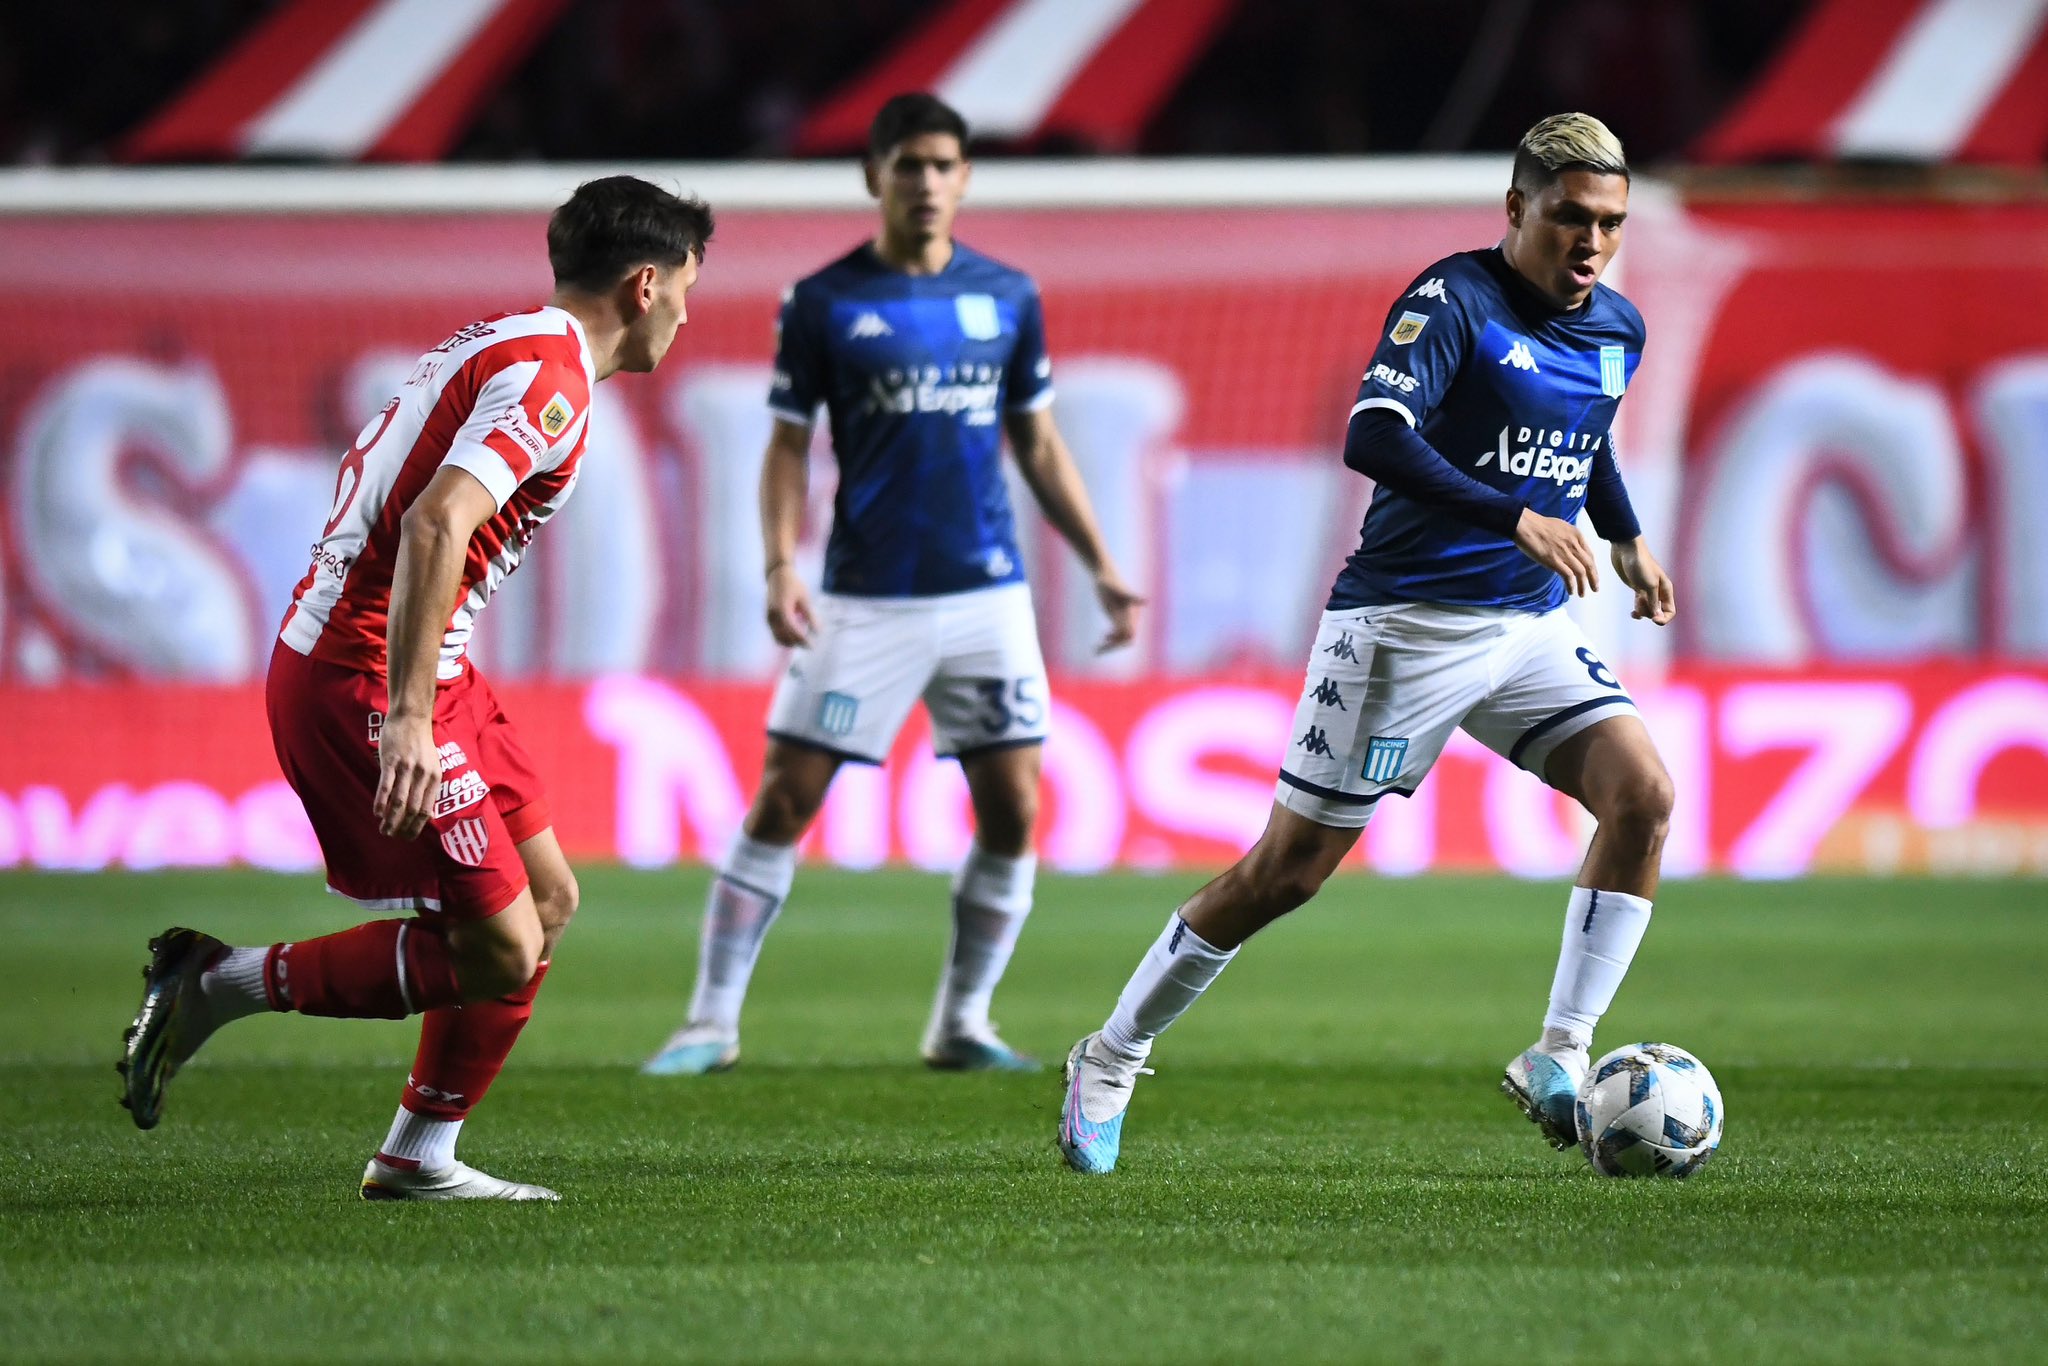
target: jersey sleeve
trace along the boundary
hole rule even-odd
[[[523,349],[500,357],[498,347],[480,353],[470,362],[484,368],[472,411],[456,434],[442,463],[466,470],[486,486],[500,510],[522,482],[536,474],[555,469],[573,453],[587,423],[590,400],[588,380],[579,356],[566,343],[558,353],[550,347],[537,355]]]
[[[777,344],[768,407],[777,417],[808,427],[812,425],[817,408],[826,397],[826,360],[819,327],[805,296],[794,286],[784,296],[777,322]]]
[[[1370,364],[1362,378],[1352,416],[1374,409],[1391,410],[1413,427],[1419,427],[1453,384],[1468,348],[1467,317],[1457,292],[1462,287],[1458,276],[1439,265],[1417,279],[1389,312]]]
[[[1005,372],[1006,404],[1010,411],[1024,411],[1040,409],[1051,403],[1054,397],[1050,361],[1046,340],[1041,296],[1035,287],[1019,299],[1017,314],[1017,339]]]

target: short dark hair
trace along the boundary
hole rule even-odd
[[[584,182],[550,217],[547,233],[549,259],[557,284],[593,292],[608,290],[630,271],[648,263],[671,269],[693,256],[701,263],[715,224],[710,207],[699,199],[680,196],[633,176],[617,175]]]
[[[911,92],[895,95],[885,102],[872,120],[868,135],[868,157],[875,161],[885,160],[894,149],[909,138],[928,133],[949,134],[958,139],[964,156],[969,136],[966,121],[956,110],[935,96],[925,92]]]

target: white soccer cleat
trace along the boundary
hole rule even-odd
[[[436,1171],[405,1171],[373,1158],[366,1167],[359,1192],[365,1201],[404,1200],[435,1201],[470,1200],[559,1201],[559,1193],[543,1186],[502,1180],[460,1162]]]

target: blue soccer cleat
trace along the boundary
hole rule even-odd
[[[1532,1049],[1526,1050],[1507,1065],[1500,1088],[1540,1130],[1552,1147],[1563,1152],[1578,1146],[1576,1097],[1588,1069],[1588,1054],[1584,1048],[1556,1054]]]
[[[654,1076],[680,1076],[703,1075],[726,1071],[736,1066],[740,1055],[737,1035],[723,1026],[700,1022],[687,1025],[673,1034],[657,1053],[641,1066],[640,1074]]]
[[[1121,1131],[1135,1076],[1150,1073],[1151,1069],[1113,1065],[1095,1046],[1099,1037],[1093,1033],[1079,1040],[1069,1052],[1064,1069],[1065,1095],[1056,1141],[1063,1158],[1072,1169],[1086,1174],[1107,1174],[1115,1168],[1119,1156]]]
[[[980,1031],[927,1039],[922,1051],[923,1061],[931,1069],[946,1071],[981,1071],[1038,1072],[1042,1066],[1036,1059],[1013,1049],[997,1036],[991,1026]]]

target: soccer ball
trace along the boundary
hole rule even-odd
[[[1673,1045],[1645,1041],[1614,1050],[1593,1063],[1577,1096],[1576,1114],[1581,1146],[1593,1169],[1604,1176],[1685,1178],[1702,1168],[1716,1151],[1723,1133],[1723,1109],[1719,1089],[1708,1069],[1695,1056]]]

